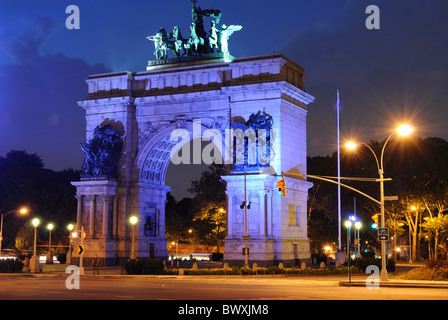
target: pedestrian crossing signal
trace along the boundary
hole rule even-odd
[[[285,181],[283,177],[282,176],[282,180],[278,181],[277,182],[278,191],[280,196],[286,196],[286,192]]]

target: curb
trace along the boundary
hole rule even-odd
[[[408,282],[404,281],[400,281],[391,280],[387,281],[380,281],[379,288],[384,287],[408,288],[431,288],[444,289],[448,289],[448,282],[420,282],[410,281]],[[339,281],[339,286],[365,287],[366,287],[366,281]]]

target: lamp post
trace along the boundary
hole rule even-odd
[[[37,226],[38,226],[40,222],[39,219],[36,218],[32,220],[32,224],[34,227],[34,252],[33,256],[30,261],[30,268],[32,273],[34,273],[38,271],[39,267],[39,259],[36,254],[36,250],[37,232]]]
[[[377,156],[371,147],[365,143],[361,144],[365,146],[371,151],[375,158],[379,175],[379,179],[377,180],[380,184],[380,197],[381,221],[381,228],[385,228],[385,212],[384,205],[385,201],[384,196],[384,181],[387,181],[391,179],[384,179],[384,166],[383,161],[384,157],[384,153],[386,146],[392,137],[397,134],[401,136],[405,136],[409,135],[413,132],[413,128],[406,124],[400,126],[386,139],[381,152],[380,161]],[[381,246],[382,266],[380,278],[381,280],[386,281],[388,280],[388,276],[386,266],[386,244],[385,240],[381,240]],[[350,142],[346,144],[347,149],[352,150],[356,148],[356,143]]]
[[[131,252],[130,259],[135,259],[135,244],[134,246],[135,238],[135,226],[138,222],[138,218],[136,216],[132,216],[131,215],[130,220],[132,231],[132,235]]]
[[[355,235],[357,231],[357,241],[356,246],[357,244],[357,250],[356,257],[360,257],[361,256],[360,251],[360,238],[359,231],[362,225],[361,222],[357,221],[355,224]]]
[[[48,264],[52,264],[53,263],[52,259],[51,250],[51,232],[55,226],[51,223],[47,225],[47,229],[49,230],[49,245],[47,259],[46,263]]]
[[[69,265],[71,262],[71,258],[72,252],[71,254],[72,238],[72,230],[74,229],[74,225],[73,224],[69,224],[67,227],[69,231],[69,250],[67,262]]]
[[[351,241],[350,237],[352,222],[348,220],[348,221],[345,222],[345,225],[347,229],[347,257],[348,273],[349,283],[351,280],[350,263],[350,241]]]
[[[2,248],[3,232],[3,221],[4,217],[5,217],[10,214],[14,212],[20,212],[21,214],[25,214],[29,211],[25,208],[21,208],[20,210],[16,209],[9,211],[3,214],[3,213],[1,214],[0,231],[0,257],[1,255]]]

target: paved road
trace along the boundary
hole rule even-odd
[[[405,299],[420,300],[448,300],[448,289],[412,288],[392,288],[368,289],[364,287],[342,287],[338,285],[339,280],[345,280],[345,277],[330,276],[320,277],[232,277],[172,277],[136,279],[108,279],[88,277],[80,279],[80,289],[67,290],[64,277],[25,277],[1,276],[0,281],[0,300],[103,300],[267,300],[309,300],[324,299],[339,300],[364,299],[401,300]]]

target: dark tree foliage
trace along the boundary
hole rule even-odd
[[[189,191],[195,194],[192,204],[191,211],[194,217],[195,237],[199,240],[201,244],[208,245],[219,245],[226,235],[227,225],[226,196],[225,192],[226,188],[226,183],[220,178],[227,173],[224,165],[212,164],[202,175],[200,179],[192,182],[191,187]]]
[[[193,227],[193,216],[191,212],[191,205],[192,199],[188,198],[185,198],[180,201],[176,202],[175,198],[169,193],[167,195],[167,201],[165,209],[166,233],[167,238],[172,241],[190,241],[190,235],[187,231]]]
[[[214,245],[220,244],[226,235],[227,212],[226,211],[226,196],[225,192],[226,188],[225,182],[220,178],[227,173],[223,165],[212,164],[201,176],[200,179],[191,182],[191,187],[188,191],[194,194],[194,199],[185,198],[180,201],[176,202],[175,198],[169,193],[167,195],[167,201],[165,209],[166,221],[166,235],[169,240],[174,241],[207,245]],[[188,230],[192,230],[191,234]]]
[[[391,182],[385,182],[385,195],[396,195],[401,199],[411,198],[434,197],[439,198],[448,195],[448,142],[440,138],[431,137],[424,139],[413,137],[401,138],[397,137],[389,141],[385,149],[383,162],[385,178],[392,178]],[[319,249],[330,242],[337,242],[337,185],[317,180],[309,179],[315,185],[309,190],[308,213],[308,233],[314,247]],[[367,147],[361,147],[354,152],[341,149],[341,177],[379,178],[379,174],[375,158],[372,153]],[[376,232],[368,227],[371,223],[372,214],[379,213],[380,209],[378,205],[361,195],[341,187],[342,221],[354,212],[354,198],[356,198],[356,212],[366,227],[362,230],[361,239],[376,241]],[[337,176],[337,155],[335,152],[332,156],[322,157],[308,157],[308,173],[313,175],[326,176]],[[351,181],[341,181],[379,200],[379,182]],[[368,143],[381,163],[381,151],[385,142],[372,141]],[[399,205],[386,201],[386,210]],[[345,240],[345,230],[342,226],[342,239]]]
[[[45,168],[42,160],[38,155],[20,151],[13,150],[0,157],[0,212],[3,213],[26,206],[29,211],[25,217],[18,214],[10,214],[4,218],[3,239],[2,248],[14,248],[16,234],[23,225],[30,222],[36,216],[41,220],[40,234],[44,240],[48,237],[45,226],[50,222],[54,224],[55,228],[51,235],[55,242],[68,234],[66,226],[71,222],[76,222],[76,201],[75,196],[76,190],[69,182],[79,180],[79,171],[68,169],[57,172]]]

